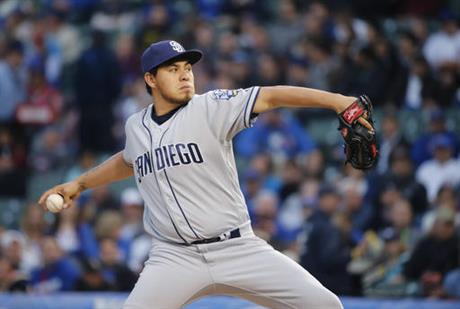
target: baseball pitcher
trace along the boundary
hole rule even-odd
[[[367,169],[373,166],[377,157],[377,151],[371,115],[371,103],[366,96],[355,98],[312,89],[286,86],[261,87],[233,90],[216,90],[196,95],[192,66],[203,57],[200,50],[186,50],[177,42],[169,40],[152,44],[144,51],[141,60],[146,86],[153,99],[151,105],[130,117],[126,124],[126,144],[124,149],[101,164],[70,182],[56,186],[43,194],[39,201],[42,206],[49,194],[58,193],[64,197],[66,209],[85,190],[133,176],[145,202],[144,219],[145,230],[152,236],[152,245],[148,260],[135,287],[127,299],[124,308],[179,308],[201,297],[214,294],[222,294],[240,297],[270,308],[342,308],[340,300],[297,263],[275,250],[252,232],[247,208],[238,181],[231,139],[239,132],[253,125],[260,113],[281,107],[310,107],[331,109],[339,113],[340,129],[345,141],[347,161],[357,168]]]

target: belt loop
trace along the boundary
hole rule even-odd
[[[240,229],[238,228],[236,229],[231,231],[229,237],[230,238],[242,237],[241,236]]]

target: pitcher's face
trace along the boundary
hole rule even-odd
[[[176,61],[159,67],[155,76],[149,73],[146,73],[146,81],[152,88],[154,94],[160,96],[170,103],[180,105],[187,103],[193,96],[195,94],[194,77],[191,64],[187,61]]]

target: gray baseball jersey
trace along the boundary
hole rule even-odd
[[[144,223],[146,231],[157,239],[170,242],[188,244],[196,240],[213,237],[249,223],[249,217],[243,195],[240,189],[233,152],[232,138],[243,129],[252,126],[255,119],[251,115],[260,87],[253,87],[243,90],[214,90],[201,95],[196,95],[185,105],[180,108],[165,123],[159,124],[152,120],[152,105],[131,116],[126,123],[126,143],[123,155],[126,162],[133,165],[137,185],[145,202]]]
[[[275,250],[264,241],[255,236],[251,228],[246,205],[239,186],[231,139],[242,129],[252,126],[254,120],[251,116],[260,87],[254,87],[244,90],[215,90],[202,95],[196,95],[185,105],[168,115],[168,119],[160,124],[152,120],[152,105],[129,118],[126,125],[127,140],[123,155],[125,160],[133,165],[137,185],[145,202],[144,223],[146,229],[153,237],[150,254],[137,283],[124,305],[125,309],[155,308],[164,309],[176,309],[207,295],[222,294],[237,296],[271,308],[320,308],[343,309],[338,298],[298,264]],[[176,244],[189,244],[197,240],[213,238],[238,228],[239,237],[229,238],[224,241],[186,246]]]

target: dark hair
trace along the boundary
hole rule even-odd
[[[150,96],[152,96],[152,90],[150,86],[145,82],[146,91],[147,91]],[[156,76],[157,72],[157,69],[159,68],[154,68],[148,72],[154,76]]]

